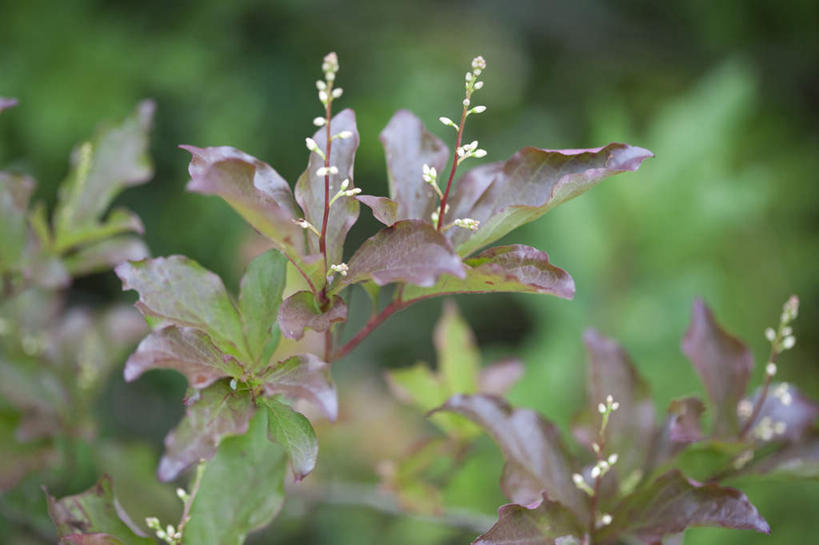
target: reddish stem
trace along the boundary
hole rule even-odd
[[[327,171],[324,178],[324,206],[323,219],[321,229],[321,234],[319,240],[320,251],[324,259],[325,272],[328,270],[328,264],[326,246],[326,236],[330,207],[330,173]],[[332,87],[332,81],[327,89],[327,102],[325,106],[326,146],[324,165],[325,169],[329,169],[332,143],[331,127]]]
[[[336,360],[345,356],[367,337],[370,333],[390,316],[396,312],[405,308],[408,304],[401,300],[400,295],[379,313],[372,317],[359,332],[336,351],[330,361]]]
[[[772,379],[772,375],[768,374],[766,369],[764,382],[761,393],[752,411],[751,415],[739,433],[739,439],[744,439],[747,434],[750,430],[758,417],[767,396]],[[778,337],[772,344],[772,348],[768,360],[768,362],[776,364],[778,358],[777,343],[780,341]]]
[[[454,177],[458,164],[458,156],[457,151],[461,144],[463,132],[467,111],[467,106],[464,106],[458,130],[455,147],[453,154],[453,161],[446,187],[440,204],[438,221],[436,229],[440,232],[442,228],[446,207],[448,197]]]

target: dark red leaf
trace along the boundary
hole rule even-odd
[[[322,311],[319,307],[312,292],[306,291],[299,291],[285,299],[280,306],[278,314],[278,323],[283,335],[288,338],[297,340],[303,338],[304,330],[308,328],[320,332],[327,331],[333,323],[347,321],[347,306],[343,299],[337,296],[333,298],[327,310]]]
[[[560,504],[550,501],[544,494],[542,502],[538,505],[530,508],[515,504],[509,504],[501,507],[498,511],[498,522],[488,531],[474,541],[472,545],[580,545],[583,531],[573,513]]]

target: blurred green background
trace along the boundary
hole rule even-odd
[[[757,355],[756,382],[767,350],[762,330],[776,322],[781,305],[792,292],[802,297],[796,348],[785,356],[780,373],[815,398],[819,397],[819,235],[819,131],[819,4],[813,0],[774,3],[761,0],[662,2],[635,0],[415,2],[352,1],[154,0],[0,1],[0,95],[20,98],[20,106],[3,114],[0,124],[0,165],[36,176],[39,196],[52,203],[72,145],[91,134],[99,120],[122,118],[141,97],[153,97],[158,105],[152,148],[157,173],[152,183],[129,191],[119,200],[142,216],[153,255],[188,254],[235,284],[246,260],[250,228],[220,200],[186,193],[188,155],[176,145],[233,145],[270,163],[291,182],[307,164],[303,138],[314,131],[309,121],[320,112],[314,89],[322,55],[333,49],[340,55],[341,106],[355,108],[362,139],[356,162],[356,184],[372,195],[387,193],[383,156],[377,135],[397,108],[410,108],[440,137],[452,137],[435,119],[458,114],[464,73],[472,56],[483,54],[488,63],[480,98],[489,111],[471,121],[466,134],[490,152],[487,160],[505,159],[525,144],[551,148],[591,147],[617,140],[649,148],[657,155],[637,173],[616,177],[508,238],[544,249],[576,278],[578,296],[571,302],[548,297],[495,295],[457,299],[485,351],[485,361],[512,354],[525,360],[527,375],[510,396],[514,403],[539,409],[564,426],[582,403],[585,364],[580,334],[590,325],[622,341],[651,383],[660,410],[673,398],[703,391],[679,348],[694,296],[704,296],[728,330],[747,340]],[[427,301],[393,318],[333,370],[342,392],[342,422],[321,429],[323,443],[318,480],[374,483],[373,465],[424,430],[417,421],[398,428],[387,419],[402,412],[383,394],[382,370],[432,359],[431,332],[441,301]],[[111,449],[109,466],[75,477],[70,493],[88,486],[102,469],[113,473],[126,506],[141,515],[174,512],[173,489],[128,475],[152,474],[165,432],[179,420],[184,380],[170,373],[154,372],[130,385],[117,377],[99,407],[103,438],[135,442]],[[467,544],[476,533],[358,507],[293,498],[271,528],[251,538],[252,544]],[[767,482],[739,483],[774,528],[771,537],[718,530],[688,532],[685,545],[803,543],[816,529],[817,484]],[[502,500],[497,483],[503,461],[493,444],[482,439],[472,460],[454,479],[445,496],[453,507],[491,516]],[[77,281],[71,298],[91,305],[123,297],[113,273]],[[348,242],[348,252],[378,228],[365,208]],[[38,543],[12,523],[0,520],[0,542]],[[367,301],[355,296],[350,325],[363,321]]]

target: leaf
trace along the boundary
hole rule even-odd
[[[250,354],[255,362],[264,365],[267,361],[259,361],[268,346],[278,344],[277,318],[286,280],[286,259],[278,252],[271,250],[256,257],[249,265],[240,283],[239,306],[245,336]]]
[[[248,424],[255,411],[252,401],[246,393],[234,391],[222,380],[199,392],[192,398],[186,401],[187,406],[185,415],[179,424],[165,438],[165,452],[159,464],[158,476],[161,481],[166,482],[173,480],[187,468],[203,460],[207,460],[213,457],[220,442],[227,436],[244,434],[248,428]]]
[[[338,168],[338,173],[330,176],[329,200],[337,193],[343,180],[349,179],[348,190],[354,188],[353,169],[355,154],[359,144],[359,136],[356,126],[355,113],[350,109],[345,109],[332,118],[330,126],[319,128],[312,137],[321,150],[326,150],[327,132],[334,135],[344,131],[351,131],[352,137],[344,139],[336,138],[332,143],[329,164]],[[325,198],[325,177],[315,173],[324,166],[324,160],[316,153],[311,152],[307,167],[298,180],[295,187],[296,199],[304,213],[305,218],[321,232],[323,222]],[[340,264],[343,260],[343,246],[348,232],[358,218],[359,204],[355,198],[341,197],[331,206],[326,233],[326,247],[328,264]],[[314,254],[320,252],[318,237],[308,230],[307,235],[309,251]]]
[[[71,172],[68,179],[62,184],[54,214],[54,223],[57,247],[65,248],[75,243],[70,240],[77,232],[101,228],[99,220],[116,195],[127,187],[144,183],[154,174],[148,153],[149,133],[155,108],[153,101],[142,101],[134,113],[117,126],[102,128],[88,145],[79,148],[73,156]],[[121,214],[112,219],[119,225],[122,220]]]
[[[444,306],[443,314],[436,325],[434,333],[434,342],[438,360],[439,373],[448,395],[477,393],[478,389],[478,378],[481,362],[474,335],[453,301],[447,301]],[[446,400],[439,400],[440,404]]]
[[[80,540],[74,536],[78,534],[107,534],[114,537],[124,545],[154,545],[154,541],[138,531],[121,508],[115,497],[110,477],[104,476],[93,487],[82,493],[57,500],[46,492],[49,514],[57,529],[57,537],[64,538],[70,536],[74,539],[73,543],[87,544],[108,543],[118,543],[109,541]]]
[[[689,480],[680,471],[672,470],[623,500],[612,513],[613,521],[611,525],[604,528],[597,537],[603,542],[613,537],[627,533],[649,542],[661,540],[664,536],[679,533],[691,526],[718,526],[737,529],[748,529],[764,533],[770,533],[769,526],[744,494],[734,489],[721,487],[712,483],[702,484]]]
[[[91,534],[74,534],[62,537],[59,542],[59,545],[125,545],[125,543],[119,539],[108,534],[98,533]]]
[[[783,477],[787,478],[819,480],[819,433],[814,429],[806,438],[799,442],[789,444],[773,454],[747,466],[746,471],[755,474],[770,475],[774,477]]]
[[[53,467],[60,462],[60,455],[51,441],[32,441],[22,442],[19,438],[20,431],[18,414],[4,411],[0,415],[0,492],[4,492],[13,488],[29,473],[44,468]],[[6,362],[0,361],[0,369],[6,366]]]
[[[433,287],[423,287],[407,286],[403,293],[403,299],[407,301],[446,294],[508,292],[549,294],[568,299],[573,298],[575,290],[574,281],[566,271],[551,264],[546,253],[524,245],[511,245],[490,248],[475,257],[464,260],[466,267],[466,278],[455,278],[451,276],[443,276]]]
[[[750,431],[753,436],[763,441],[774,440],[800,441],[805,434],[813,428],[819,414],[819,405],[803,396],[794,386],[787,383],[771,383],[764,401]],[[762,392],[761,387],[747,401],[749,407],[756,407]],[[739,422],[744,426],[747,416]]]
[[[26,243],[27,231],[27,214],[30,198],[35,186],[34,180],[28,177],[4,172],[0,172],[0,242],[0,272],[19,269]]]
[[[315,469],[318,453],[318,442],[313,427],[305,416],[273,398],[261,398],[258,403],[267,409],[268,431],[268,439],[284,447],[288,454],[295,479],[300,481]]]
[[[368,195],[361,195],[357,197],[358,201],[371,208],[374,217],[385,225],[390,226],[398,221],[398,203],[388,198]]]
[[[538,218],[556,206],[585,192],[606,177],[624,172],[637,170],[644,159],[654,156],[647,149],[614,143],[600,148],[569,150],[550,150],[528,147],[520,150],[502,165],[496,163],[483,166],[475,173],[470,172],[459,181],[453,194],[450,213],[445,216],[446,223],[466,217],[480,221],[480,228],[474,232],[461,229],[450,229],[448,236],[460,255],[466,256],[495,241],[515,229]]]
[[[577,470],[557,427],[532,410],[524,409],[514,409],[501,399],[485,395],[455,395],[438,410],[451,411],[469,418],[485,429],[500,447],[506,460],[501,481],[501,486],[505,494],[512,502],[522,505],[531,505],[541,500],[544,493],[553,501],[563,504],[581,520],[585,520],[588,512],[587,500],[575,486],[571,477]]]
[[[737,404],[745,395],[753,363],[753,357],[750,351],[741,341],[724,331],[715,320],[711,311],[701,299],[696,299],[693,304],[691,324],[682,342],[682,350],[693,364],[705,386],[712,404],[713,424],[713,433],[720,437],[733,436],[738,430]]]
[[[688,445],[702,440],[704,436],[701,425],[701,419],[706,409],[704,403],[697,397],[687,397],[674,400],[670,403],[665,420],[658,433],[650,454],[652,467],[672,458]]]
[[[288,183],[269,165],[235,148],[223,146],[219,147],[198,148],[193,146],[179,146],[192,154],[189,172],[191,179],[186,188],[190,191],[221,197],[255,229],[274,243],[275,247],[302,269],[306,268],[304,234],[302,229],[293,223],[300,215]]]
[[[189,522],[184,530],[183,545],[238,545],[243,543],[246,533],[268,525],[280,510],[284,500],[284,479],[287,468],[287,455],[282,447],[269,441],[266,436],[267,411],[258,411],[252,420],[246,434],[223,441],[215,457],[206,464],[199,488],[192,503]]]
[[[441,176],[449,158],[449,151],[446,145],[437,137],[427,131],[420,119],[407,110],[398,110],[380,134],[386,158],[391,199],[397,204],[395,220],[412,219],[428,221],[437,204],[435,192],[422,177],[424,163],[435,168]]]
[[[225,355],[214,346],[207,334],[197,329],[171,326],[167,326],[150,334],[141,341],[136,350],[126,361],[124,375],[126,381],[131,382],[147,371],[153,369],[173,369],[185,375],[191,387],[199,389],[206,388],[218,379],[228,376],[241,376],[243,371],[240,364],[233,358]]]
[[[18,105],[18,100],[14,98],[0,97],[0,112],[7,109],[14,107]]]
[[[123,290],[135,290],[140,294],[136,306],[143,314],[182,327],[190,327],[204,331],[220,350],[241,359],[248,359],[243,340],[242,324],[239,315],[220,278],[194,261],[184,256],[172,256],[165,258],[157,258],[122,264],[114,269],[123,283]]]
[[[498,520],[489,530],[474,541],[472,545],[519,545],[523,544],[540,545],[581,545],[580,536],[584,534],[573,513],[560,504],[550,501],[545,494],[541,502],[532,508],[514,504],[503,505],[498,511]]]
[[[144,225],[137,215],[127,210],[119,208],[111,211],[104,222],[74,229],[58,236],[55,247],[56,252],[63,253],[73,248],[80,247],[84,245],[98,243],[110,238],[127,232],[144,233]]]
[[[429,224],[416,220],[404,220],[381,230],[362,244],[350,259],[348,275],[333,285],[331,290],[334,294],[347,286],[368,280],[372,280],[380,286],[395,282],[404,282],[424,287],[432,287],[442,274],[448,274],[460,278],[466,278],[463,265],[446,240]]]
[[[331,378],[329,365],[311,353],[292,357],[270,367],[259,375],[264,381],[264,388],[267,395],[283,394],[286,398],[295,400],[304,399],[316,405],[331,420],[335,420],[338,412],[338,403],[336,390]]]
[[[524,365],[520,360],[514,359],[505,359],[489,365],[482,370],[479,376],[479,390],[481,393],[499,396],[505,395],[519,380],[523,376],[524,370]]]
[[[123,236],[104,240],[84,246],[62,259],[64,264],[73,277],[104,271],[127,261],[135,261],[147,258],[151,255],[146,245],[140,238],[132,236]]]
[[[655,434],[655,410],[648,385],[639,375],[625,350],[614,340],[603,336],[593,329],[588,329],[584,335],[584,342],[588,353],[587,382],[587,413],[592,416],[593,428],[590,432],[593,438],[599,426],[600,417],[597,408],[610,394],[620,405],[619,409],[610,416],[607,431],[607,447],[610,451],[618,454],[619,458],[616,468],[620,476],[627,476],[633,471],[642,469],[646,466],[647,449],[633,447],[637,445],[650,445]]]
[[[322,312],[312,292],[306,291],[299,291],[284,300],[279,309],[278,318],[279,327],[286,338],[300,340],[304,334],[304,330],[308,328],[320,332],[328,331],[333,323],[347,321],[347,305],[341,297],[334,296],[327,310]]]

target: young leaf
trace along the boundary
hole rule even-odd
[[[309,268],[305,261],[304,234],[301,228],[293,224],[292,220],[300,218],[300,214],[288,183],[269,165],[232,147],[219,147],[199,148],[192,146],[179,146],[192,154],[189,172],[191,179],[186,188],[190,191],[221,197],[254,228],[272,242],[276,248],[303,270]]]
[[[341,297],[334,296],[327,310],[322,312],[312,292],[306,291],[299,291],[284,300],[279,309],[278,322],[282,332],[286,338],[300,340],[304,334],[304,330],[308,328],[320,332],[327,331],[333,323],[347,321],[347,305]]]
[[[566,271],[551,264],[546,253],[524,245],[509,245],[490,248],[472,258],[465,259],[466,271],[466,278],[456,278],[443,275],[433,287],[406,286],[402,298],[406,301],[446,294],[508,292],[549,294],[568,299],[573,298],[575,290],[574,281]]]
[[[505,359],[486,366],[479,375],[479,392],[490,395],[503,396],[518,382],[523,375],[524,371],[524,365],[520,360],[514,359]]]
[[[600,148],[573,150],[550,150],[528,147],[519,151],[499,168],[496,164],[483,167],[478,175],[464,177],[456,187],[450,212],[445,218],[448,223],[457,218],[467,217],[480,221],[480,228],[474,232],[461,229],[450,229],[448,236],[460,255],[465,256],[495,241],[515,229],[538,218],[556,206],[585,192],[606,177],[624,172],[637,170],[644,159],[654,156],[650,151],[638,147],[614,143]],[[472,206],[460,201],[468,201]]]
[[[715,320],[711,311],[701,299],[696,299],[693,304],[691,324],[682,342],[682,350],[693,364],[705,386],[712,404],[713,422],[713,433],[719,437],[731,436],[738,431],[737,405],[745,394],[753,364],[753,357],[749,349],[738,339],[725,332]]]
[[[64,257],[62,261],[72,276],[78,276],[105,271],[127,261],[136,261],[144,259],[150,256],[147,246],[141,239],[135,236],[119,236],[114,238],[104,240],[84,246]]]
[[[418,220],[402,220],[380,231],[362,244],[349,261],[349,271],[347,276],[340,279],[331,289],[335,293],[349,285],[370,280],[381,286],[394,282],[404,282],[426,287],[433,286],[441,275],[448,274],[460,278],[466,278],[463,265],[446,240],[430,225]]]
[[[501,399],[484,395],[463,396],[457,394],[438,410],[455,412],[473,420],[490,434],[502,450],[506,461],[501,482],[502,490],[512,502],[522,505],[530,505],[541,500],[543,492],[553,501],[557,501],[569,509],[581,520],[586,520],[588,512],[587,500],[573,483],[572,476],[577,469],[561,437],[558,428],[535,412],[527,409],[514,409]]]
[[[616,452],[619,456],[617,467],[619,476],[628,476],[632,471],[644,468],[647,455],[646,449],[633,447],[637,445],[650,445],[655,433],[655,409],[647,383],[640,376],[624,349],[612,339],[603,336],[593,329],[588,329],[584,335],[584,342],[588,351],[589,363],[587,370],[587,393],[588,413],[595,415],[592,439],[599,423],[598,405],[604,402],[609,394],[620,404],[620,408],[611,417],[608,423],[607,442],[611,452]]]
[[[249,265],[240,283],[239,306],[245,336],[250,354],[256,362],[262,365],[268,363],[259,361],[269,343],[278,344],[277,318],[286,280],[286,259],[278,252],[271,250],[256,257]]]
[[[330,420],[336,420],[338,409],[338,403],[336,390],[331,378],[329,365],[311,354],[295,356],[271,366],[260,375],[264,381],[264,388],[267,395],[281,394],[290,399],[304,399],[319,407]]]
[[[420,119],[407,110],[399,110],[393,116],[380,135],[386,158],[391,199],[397,204],[395,220],[412,219],[428,221],[437,203],[434,191],[423,178],[423,164],[436,168],[438,173],[443,173],[449,156],[449,149],[440,139],[427,131]]]
[[[243,435],[229,438],[222,442],[216,455],[206,464],[199,488],[194,498],[190,512],[190,520],[184,530],[183,545],[233,545],[243,543],[247,533],[267,525],[278,513],[284,501],[284,479],[287,469],[287,455],[282,447],[269,441],[266,436],[267,411],[258,411],[250,423],[248,431]]]
[[[114,269],[123,283],[123,290],[135,290],[140,294],[136,306],[144,315],[160,319],[164,323],[171,323],[181,327],[191,327],[204,331],[221,351],[243,360],[248,360],[246,347],[244,347],[242,326],[239,315],[220,278],[194,261],[184,256],[172,256],[122,264]]]
[[[0,172],[0,242],[0,272],[8,271],[19,268],[23,255],[26,243],[27,231],[26,217],[30,198],[35,186],[34,180],[28,177],[4,172]]]
[[[527,507],[515,504],[504,505],[498,511],[498,520],[489,530],[474,541],[472,545],[519,545],[523,544],[542,545],[580,545],[583,531],[573,513],[560,504],[549,500],[547,496],[543,494],[542,501],[534,507]]]
[[[258,404],[267,410],[268,432],[268,439],[282,446],[287,452],[295,478],[298,482],[308,475],[315,467],[318,454],[318,443],[314,429],[307,418],[287,405],[271,398],[260,398]]]
[[[398,213],[398,203],[388,198],[384,197],[368,195],[362,195],[357,197],[358,201],[371,208],[374,217],[386,226],[391,226],[399,220]]]
[[[191,387],[199,389],[205,388],[220,378],[228,376],[239,376],[243,373],[240,364],[230,356],[224,354],[214,346],[207,334],[197,329],[182,327],[168,326],[151,333],[141,341],[136,350],[126,361],[124,375],[126,381],[131,382],[148,370],[161,368],[174,369],[185,375]]]
[[[672,470],[623,500],[612,513],[613,523],[602,530],[598,537],[602,543],[616,536],[626,534],[634,535],[647,542],[658,542],[665,536],[679,533],[691,526],[718,526],[737,529],[748,529],[764,533],[770,533],[769,526],[744,494],[734,489],[721,487],[713,483],[701,484],[687,479],[680,471]]]
[[[49,514],[57,529],[57,535],[61,538],[73,538],[67,543],[79,543],[84,545],[102,543],[122,543],[122,545],[154,545],[154,541],[142,534],[128,518],[115,498],[111,479],[105,475],[90,489],[82,493],[57,500],[46,492]],[[103,538],[99,535],[93,539],[84,539],[83,534],[107,534],[108,541],[98,541]]]
[[[136,111],[118,126],[102,128],[86,148],[81,148],[74,154],[72,171],[67,181],[62,185],[54,215],[54,222],[57,246],[65,248],[82,241],[84,237],[76,238],[74,233],[84,230],[91,232],[96,228],[107,229],[112,227],[98,224],[101,217],[116,195],[126,187],[144,183],[152,176],[153,170],[148,153],[148,133],[151,127],[155,106],[152,101],[144,101],[138,105]],[[120,219],[115,219],[117,224],[121,223]]]
[[[338,173],[330,176],[330,200],[339,191],[341,183],[345,178],[349,180],[348,190],[354,188],[353,177],[353,168],[355,153],[359,144],[359,140],[354,111],[345,109],[332,118],[329,129],[331,136],[349,130],[353,135],[349,138],[336,138],[332,143],[329,164],[337,168]],[[307,168],[296,183],[295,192],[296,199],[304,212],[305,217],[316,229],[321,230],[324,218],[325,192],[325,177],[317,175],[317,171],[324,166],[324,160],[316,153],[311,152]],[[359,206],[357,199],[342,196],[331,206],[326,231],[327,260],[329,264],[340,264],[343,260],[343,246],[348,232],[358,218]],[[327,138],[327,127],[320,127],[312,137],[321,150],[326,150]],[[319,253],[318,237],[311,232],[307,232],[308,242],[311,253]]]
[[[444,306],[443,314],[436,325],[434,333],[434,341],[439,371],[442,381],[450,395],[459,394],[469,394],[478,392],[478,377],[481,365],[481,359],[476,344],[474,335],[453,301],[447,301]]]
[[[787,383],[772,383],[751,429],[751,434],[764,441],[772,440],[780,440],[799,441],[807,431],[811,430],[819,415],[819,405],[803,396],[794,386]],[[753,396],[746,400],[750,407],[756,407],[762,390],[758,389]],[[746,416],[740,423],[744,425],[747,420]]]
[[[247,431],[248,424],[255,411],[252,401],[246,393],[234,391],[222,380],[199,392],[192,398],[186,401],[187,407],[185,416],[177,427],[165,437],[165,453],[160,461],[158,472],[159,479],[165,482],[173,480],[184,470],[201,460],[207,460],[214,456],[221,441],[226,437],[232,435],[240,435]]]

